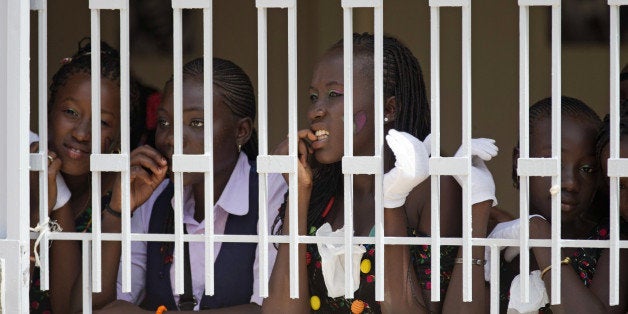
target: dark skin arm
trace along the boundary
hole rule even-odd
[[[463,302],[462,294],[463,272],[463,264],[457,263],[454,266],[450,283],[447,292],[444,302],[443,309],[443,313],[482,313],[487,312],[486,304],[487,292],[485,288],[484,275],[484,266],[472,265],[472,302]],[[487,234],[487,229],[491,208],[492,200],[482,202],[472,205],[472,214],[473,218],[472,223],[472,237],[477,238],[485,238]],[[472,249],[472,258],[484,260],[484,246],[474,246]],[[458,250],[458,257],[462,257],[462,250]]]
[[[608,306],[609,287],[608,283],[609,273],[609,251],[605,249],[599,259],[596,270],[596,274],[592,284],[589,288],[585,287],[577,273],[573,271],[570,265],[561,265],[562,269],[561,274],[561,305],[552,307],[567,313],[625,313],[628,305],[628,281],[627,276],[620,275],[620,283],[619,287],[620,295],[620,305],[612,307]],[[535,217],[530,220],[530,237],[536,239],[551,239],[551,224],[543,219]],[[532,249],[537,263],[540,269],[544,269],[551,264],[551,248],[536,247]],[[628,254],[627,250],[620,250],[620,270],[625,271],[628,267]],[[551,299],[551,273],[547,272],[543,278],[548,293]],[[574,249],[568,248],[564,248],[562,252],[561,256],[570,256]]]

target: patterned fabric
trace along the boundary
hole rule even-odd
[[[30,283],[29,293],[30,303],[30,313],[52,314],[52,309],[50,301],[50,295],[49,291],[42,291],[40,284],[40,271],[39,267],[34,267],[33,274]],[[75,218],[75,226],[76,232],[84,232],[91,233],[92,227],[91,204]],[[111,192],[109,192],[102,197],[102,209],[110,200],[111,196]]]
[[[307,244],[306,265],[308,270],[311,308],[313,313],[381,313],[380,305],[375,299],[374,291],[375,287],[375,250],[373,244],[364,245],[366,251],[363,255],[360,265],[360,284],[354,295],[355,299],[347,299],[343,296],[335,298],[327,297],[327,292],[321,268],[321,258],[316,244]],[[430,262],[431,254],[429,246],[412,246],[410,250],[415,271],[421,286],[424,290],[431,290],[431,279]],[[449,283],[457,252],[455,247],[447,246],[441,246],[441,293],[443,297]],[[418,233],[409,227],[407,235],[416,237]],[[310,227],[309,235],[315,235],[317,227]]]

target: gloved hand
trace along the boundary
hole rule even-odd
[[[60,160],[52,158],[50,154],[48,155],[49,167],[49,171],[55,173],[49,173],[49,188],[48,192],[50,197],[56,194],[54,207],[52,207],[52,211],[62,207],[69,201],[71,197],[71,193],[59,171],[61,166]],[[37,134],[31,131],[30,130],[29,139],[29,145],[39,141],[39,138]],[[55,182],[54,187],[52,184],[51,175],[54,174],[55,178]],[[53,163],[55,162],[54,167],[51,167]]]
[[[492,200],[492,206],[497,206],[497,200],[495,194],[495,184],[492,175],[486,166],[484,162],[489,160],[498,154],[498,148],[494,143],[496,142],[492,139],[482,138],[472,138],[471,142],[472,168],[471,172],[472,180],[471,184],[472,204],[476,204],[488,200]],[[454,157],[462,157],[462,149],[459,148]],[[455,176],[456,181],[462,186],[462,178],[459,176]]]
[[[496,225],[487,238],[514,239],[519,239],[520,235],[520,218],[509,221],[500,223]],[[511,262],[515,257],[519,255],[520,249],[518,246],[511,246],[507,247],[501,247],[500,250],[505,248],[504,257],[505,262]],[[490,281],[490,263],[491,249],[489,245],[485,249],[485,256],[486,264],[484,265],[485,269],[485,281]],[[546,219],[539,215],[530,215],[529,219],[536,217],[543,219]]]
[[[430,134],[427,136],[423,142],[408,133],[398,131],[391,129],[386,137],[386,142],[396,157],[395,167],[385,174],[383,180],[383,202],[385,208],[394,208],[402,206],[405,202],[406,198],[412,189],[426,179],[429,175]]]

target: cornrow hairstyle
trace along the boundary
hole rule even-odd
[[[237,65],[231,61],[219,58],[213,58],[213,84],[218,87],[225,102],[232,113],[238,118],[249,117],[254,122],[256,115],[256,106],[254,89],[248,75]],[[183,77],[193,78],[203,80],[203,75],[204,63],[203,58],[197,58],[183,65],[182,73]],[[256,159],[258,152],[257,131],[253,127],[250,139],[242,145],[242,151],[246,154],[249,159]],[[166,88],[174,82],[172,76],[166,83]]]
[[[607,114],[604,118],[597,137],[596,146],[596,153],[598,160],[600,164],[603,162],[602,158],[602,154],[604,150],[609,143],[610,139],[610,114]],[[619,132],[620,136],[628,135],[628,100],[624,100],[620,105],[619,126]]]
[[[424,80],[419,62],[410,50],[400,40],[384,34],[383,43],[383,67],[384,99],[395,96],[396,104],[396,110],[394,120],[386,126],[401,131],[406,132],[422,140],[430,133],[430,108],[427,98]],[[318,227],[324,223],[324,219],[321,215],[329,203],[330,199],[343,191],[343,183],[341,162],[313,167],[313,189],[308,212],[308,226]],[[373,64],[375,40],[374,35],[367,33],[353,33],[354,56]],[[276,219],[272,230],[276,233],[281,233],[282,226],[275,227],[285,215],[285,201]],[[394,164],[394,156],[389,147],[385,145],[385,164],[390,165]],[[327,52],[343,49],[343,40],[341,39],[333,45]],[[366,66],[367,71],[370,71],[370,80],[373,76],[373,67]]]
[[[601,120],[597,113],[581,100],[566,96],[561,96],[561,115],[562,117],[566,116],[580,119],[589,123],[597,130],[601,124]],[[551,117],[552,107],[551,97],[548,97],[537,102],[529,108],[529,128],[531,132],[538,121],[542,120],[542,119]],[[512,176],[513,184],[518,188],[519,180],[516,169],[512,169]],[[519,147],[519,143],[517,143],[517,148]]]
[[[50,111],[56,100],[57,93],[60,88],[65,85],[71,76],[79,73],[91,75],[91,45],[90,38],[86,37],[79,41],[78,46],[78,50],[71,57],[65,58],[61,61],[61,66],[58,71],[54,74],[49,90],[48,111]],[[110,80],[120,87],[120,56],[118,51],[103,41],[101,44],[101,78]],[[140,103],[141,98],[138,94],[138,84],[132,76],[130,82],[130,115],[131,125],[131,146],[134,147],[138,135],[138,128],[142,129],[143,125],[137,120],[143,120],[145,114]]]

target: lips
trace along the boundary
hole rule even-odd
[[[564,212],[570,212],[576,209],[577,205],[578,205],[577,202],[571,201],[565,201],[561,202],[561,211]]]
[[[83,147],[81,147],[77,145],[72,145],[64,144],[64,147],[68,157],[72,159],[80,159],[89,157],[90,153],[90,150]]]
[[[315,124],[311,126],[311,128],[312,132],[316,135],[316,140],[311,143],[312,148],[316,150],[322,148],[328,140],[329,138],[330,132],[326,129],[324,125],[320,124]]]

